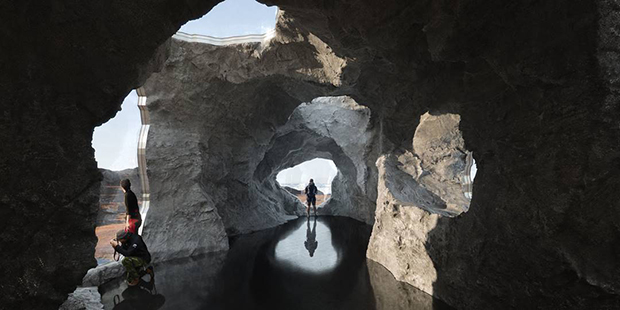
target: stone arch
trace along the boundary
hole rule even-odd
[[[284,223],[296,212],[285,212],[283,198],[253,178],[254,172],[268,148],[277,129],[284,125],[293,111],[300,103],[327,93],[340,83],[340,71],[344,60],[336,56],[320,40],[286,36],[279,33],[269,41],[219,45],[186,41],[173,38],[166,47],[166,53],[170,55],[160,71],[149,78],[142,88],[148,95],[146,106],[151,123],[149,128],[146,157],[149,181],[151,206],[148,220],[144,227],[144,236],[157,258],[161,260],[213,251],[227,250],[228,246],[227,236],[255,231]],[[184,244],[173,240],[192,240]]]
[[[374,223],[374,212],[376,175],[373,170],[375,141],[371,119],[371,112],[369,108],[361,105],[348,96],[337,96],[335,97],[319,97],[307,103],[302,103],[291,115],[287,123],[278,130],[270,148],[257,168],[254,176],[260,180],[272,182],[279,171],[316,157],[326,158],[334,161],[339,171],[332,184],[332,197],[321,210],[323,214],[348,216],[370,224]]]

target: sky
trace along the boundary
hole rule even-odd
[[[138,107],[138,97],[136,91],[132,91],[124,100],[122,104],[121,109],[116,116],[104,124],[95,128],[93,136],[92,145],[95,150],[95,158],[100,168],[117,171],[129,168],[133,168],[137,167],[137,149],[139,133],[141,125],[140,114]]]
[[[275,28],[277,10],[277,6],[268,7],[253,0],[227,0],[214,7],[211,11],[201,18],[187,22],[179,31],[191,34],[201,34],[216,37],[226,37],[253,34],[263,34]]]
[[[337,172],[337,168],[333,161],[319,158],[316,158],[302,163],[294,167],[282,170],[277,175],[276,179],[280,185],[286,185],[301,190],[305,188],[310,178],[314,179],[315,182],[321,191],[328,193],[331,193],[331,183]]]

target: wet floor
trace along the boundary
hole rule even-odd
[[[228,252],[164,263],[155,266],[156,274],[154,283],[143,282],[140,286],[128,288],[122,280],[113,281],[99,288],[106,309],[247,309],[356,309],[450,309],[439,301],[407,284],[398,281],[382,266],[364,257],[372,227],[351,219],[342,217],[320,217],[308,219],[302,218],[272,229],[238,237],[231,241],[231,248]]]

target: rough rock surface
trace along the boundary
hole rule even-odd
[[[611,177],[618,169],[612,162],[618,159],[618,146],[610,141],[619,134],[611,119],[618,116],[617,63],[610,60],[618,58],[618,5],[607,1],[567,5],[560,10],[553,3],[539,4],[525,8],[523,1],[506,7],[488,6],[473,2],[440,5],[425,28],[432,60],[463,64],[461,97],[436,107],[435,113],[459,112],[466,147],[474,152],[478,167],[470,211],[452,219],[399,204],[389,190],[379,190],[377,221],[368,253],[388,267],[398,278],[409,282],[456,306],[473,309],[516,308],[614,308],[620,305],[617,260],[618,228],[617,180]],[[494,12],[487,19],[474,21],[472,12]],[[394,259],[380,251],[397,253]],[[383,239],[387,230],[392,237]]]
[[[320,157],[333,160],[338,168],[338,173],[332,183],[332,196],[319,211],[319,214],[348,216],[370,224],[374,222],[374,202],[376,198],[376,172],[374,164],[377,148],[374,144],[370,110],[346,95],[336,97],[319,97],[307,103],[303,103],[293,111],[287,123],[278,130],[273,139],[272,145],[257,168],[255,176],[264,181],[273,180],[279,171],[296,165],[316,157]]]
[[[104,308],[101,302],[101,296],[99,292],[97,287],[78,287],[74,292],[70,294],[67,300],[60,306],[59,310],[103,310]]]
[[[375,224],[366,256],[386,266],[400,281],[405,281],[432,295],[437,275],[432,258],[426,251],[425,247],[429,239],[429,232],[434,229],[441,216],[449,218],[469,209],[469,200],[465,195],[463,188],[464,175],[470,174],[466,169],[466,152],[463,138],[459,129],[460,117],[451,113],[435,116],[427,114],[421,115],[419,124],[413,137],[411,151],[406,150],[398,155],[394,154],[384,155],[377,160],[378,178],[378,201]]]
[[[303,215],[303,207],[298,200],[280,188],[274,178],[265,181],[255,179],[254,172],[269,148],[276,129],[285,124],[289,116],[302,100],[308,100],[338,84],[343,60],[335,56],[324,43],[308,34],[304,37],[279,35],[267,45],[255,43],[219,47],[210,45],[172,40],[167,47],[170,56],[160,72],[152,75],[143,87],[147,95],[147,105],[151,120],[148,143],[147,161],[151,192],[151,206],[144,229],[144,235],[157,260],[228,249],[227,236],[254,231],[282,224],[293,215]]]
[[[57,309],[79,283],[88,269],[95,266],[94,249],[96,242],[94,231],[97,213],[100,178],[91,144],[93,129],[114,116],[119,109],[123,98],[142,83],[165,56],[159,48],[185,21],[201,16],[220,1],[186,1],[180,5],[175,1],[141,1],[128,3],[123,1],[81,3],[50,0],[35,3],[5,2],[0,5],[0,38],[2,53],[0,57],[0,140],[3,146],[0,151],[0,248],[3,254],[0,261],[0,309]]]
[[[405,232],[403,242],[417,245],[399,250],[392,242],[393,256],[416,256],[432,263],[433,295],[463,308],[616,308],[620,306],[619,188],[620,129],[617,125],[620,97],[620,5],[614,0],[481,2],[477,1],[319,1],[275,0],[263,1],[280,6],[278,37],[267,46],[227,49],[165,42],[185,21],[205,14],[217,1],[125,1],[85,2],[49,1],[4,3],[0,12],[2,55],[0,59],[0,140],[5,147],[0,152],[0,251],[12,254],[0,258],[0,306],[7,308],[57,308],[95,262],[93,252],[100,175],[96,167],[90,142],[93,128],[114,116],[128,90],[138,87],[170,55],[163,76],[177,68],[178,84],[165,82],[162,90],[150,89],[152,109],[161,111],[153,131],[164,138],[150,159],[163,170],[149,170],[153,185],[159,187],[161,207],[174,210],[159,217],[162,228],[173,222],[190,226],[189,245],[205,251],[226,248],[226,233],[235,234],[234,226],[249,230],[281,223],[295,208],[264,210],[246,203],[267,201],[262,188],[249,180],[260,159],[247,154],[268,150],[272,136],[299,104],[321,96],[347,95],[370,109],[380,157],[394,167],[401,155],[415,152],[411,143],[422,114],[458,114],[465,144],[473,153],[479,168],[470,210],[456,217],[442,216],[419,209],[421,222],[399,221],[403,227],[383,226]],[[391,205],[393,217],[407,218],[415,207],[400,207],[379,189],[377,204],[383,216]],[[148,237],[182,255],[191,255],[155,231]],[[228,125],[191,131],[212,121],[190,118],[190,113],[221,119]],[[186,214],[182,210],[188,200],[203,214]],[[195,56],[212,51],[211,62],[202,62]],[[183,117],[165,115],[178,107],[187,114]],[[244,213],[251,226],[237,220],[237,213]],[[397,276],[407,265],[389,267]],[[214,201],[203,197],[205,192],[219,196]],[[166,157],[169,163],[156,164],[159,155]]]
[[[82,281],[82,286],[86,287],[95,286],[99,286],[113,279],[120,277],[125,273],[125,269],[121,263],[116,261],[101,265],[100,265],[95,268],[90,269],[84,277]]]
[[[96,267],[89,270],[82,280],[82,285],[75,290],[61,306],[58,310],[87,310],[104,309],[98,287],[112,280],[121,278],[125,273],[125,267],[119,262],[111,262]]]
[[[420,117],[420,122],[413,137],[412,146],[412,151],[405,150],[400,154],[392,154],[385,156],[378,165],[380,173],[385,175],[385,185],[398,204],[414,206],[435,213],[447,216],[453,216],[468,210],[470,201],[463,193],[463,177],[470,173],[466,169],[466,161],[467,153],[462,135],[459,129],[460,116],[452,114],[444,114],[437,116],[433,116],[426,113]]]

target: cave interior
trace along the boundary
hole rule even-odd
[[[577,2],[520,0],[509,2],[452,1],[284,0],[258,0],[278,9],[275,32],[257,39],[219,43],[175,35],[182,25],[209,12],[220,0],[96,1],[45,1],[0,4],[0,69],[0,140],[4,146],[0,158],[0,258],[0,309],[57,309],[96,264],[93,256],[101,180],[91,143],[94,128],[114,117],[130,90],[139,91],[143,130],[139,154],[142,195],[149,201],[142,234],[157,262],[229,250],[229,238],[276,227],[304,214],[306,208],[276,182],[277,172],[316,157],[333,160],[339,171],[332,183],[332,198],[321,208],[322,215],[349,217],[373,227],[365,256],[388,270],[394,277],[454,307],[468,309],[610,309],[620,307],[620,180],[619,106],[620,100],[620,2],[611,0]],[[474,159],[477,167],[475,183],[469,175]]]

